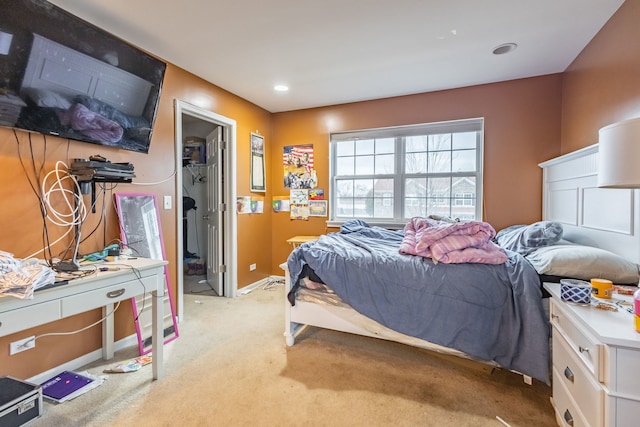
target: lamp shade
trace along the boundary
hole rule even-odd
[[[611,188],[640,188],[640,118],[634,118],[609,125],[599,130],[598,154],[598,187]]]

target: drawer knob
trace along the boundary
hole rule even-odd
[[[582,353],[589,353],[589,348],[584,347],[580,346],[579,347],[579,351]]]
[[[558,320],[559,318],[559,316],[555,314],[551,314],[551,318],[555,320]]]
[[[573,383],[575,378],[573,373],[569,367],[567,366],[564,371],[564,374],[567,379]]]
[[[124,288],[117,290],[108,292],[106,295],[109,298],[116,298],[121,296],[125,293],[125,289]]]
[[[572,416],[569,410],[567,408],[564,413],[564,418],[566,422],[569,426],[573,426],[574,425],[574,421]]]

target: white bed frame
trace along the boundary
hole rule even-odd
[[[584,149],[550,160],[539,165],[543,170],[543,220],[554,220],[563,224],[565,238],[571,241],[608,250],[635,262],[640,261],[640,239],[638,213],[639,198],[633,190],[601,189],[596,187],[597,177],[597,144]],[[472,358],[464,353],[393,331],[347,307],[324,305],[297,300],[294,307],[285,299],[285,338],[288,346],[292,346],[298,333],[306,326],[311,326],[389,340],[457,356]],[[285,263],[280,266],[285,269],[286,293],[291,289],[290,277]],[[525,376],[525,381],[530,384],[532,378]]]

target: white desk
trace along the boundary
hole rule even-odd
[[[115,303],[132,298],[145,293],[152,293],[152,328],[153,379],[160,379],[163,375],[163,346],[164,342],[163,325],[164,308],[163,303],[165,284],[164,267],[168,262],[141,258],[113,263],[121,270],[100,272],[82,278],[71,280],[68,284],[49,289],[36,291],[32,300],[23,300],[11,297],[0,297],[0,336],[4,336],[50,322],[101,307],[105,316],[112,312]],[[114,356],[114,316],[110,315],[102,324],[102,351],[104,360]]]

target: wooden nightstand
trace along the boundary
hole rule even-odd
[[[558,424],[562,426],[621,427],[638,426],[640,413],[640,334],[634,330],[633,315],[621,307],[617,312],[598,309],[594,305],[575,305],[561,300],[559,284],[545,283],[544,287],[551,293],[550,310],[550,319],[552,327],[552,357],[553,361],[552,400]],[[606,301],[630,301],[631,297],[614,294],[614,298]]]
[[[26,106],[26,104],[22,99],[17,96],[9,94],[0,94],[0,125],[13,127],[17,121],[21,112],[22,108]]]
[[[313,241],[317,240],[320,236],[295,236],[287,240],[287,243],[290,243],[295,248],[300,245],[304,243]]]

